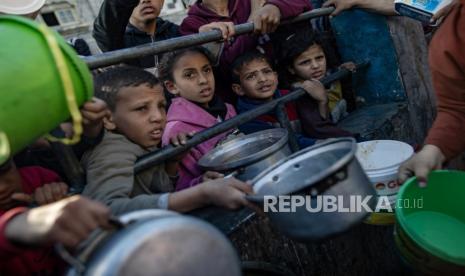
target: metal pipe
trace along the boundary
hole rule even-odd
[[[281,127],[287,129],[288,133],[288,143],[292,151],[293,152],[297,152],[300,148],[294,131],[293,130],[288,117],[286,110],[285,103],[281,103],[277,106],[276,111],[276,116],[279,122]]]
[[[144,44],[137,46],[103,53],[82,58],[90,69],[94,69],[120,63],[129,60],[149,55],[155,55],[196,45],[222,40],[222,36],[220,30],[212,30],[212,31],[201,33],[188,35],[152,43]],[[328,15],[335,9],[331,7],[329,8],[325,8],[317,9],[303,13],[291,20],[282,21],[281,25],[289,24],[299,22],[313,18]],[[253,23],[245,23],[243,24],[235,25],[235,31],[236,35],[240,35],[253,32],[254,27]]]
[[[306,91],[302,89],[298,89],[284,96],[262,105],[254,109],[236,116],[202,131],[196,134],[183,145],[175,147],[171,145],[168,145],[159,150],[147,154],[138,159],[134,167],[134,172],[137,173],[161,163],[172,158],[205,141],[219,134],[234,128],[250,120],[273,110],[280,104],[284,104],[297,99],[304,95]],[[323,85],[328,85],[333,82],[351,74],[350,70],[342,69],[326,77],[322,81]],[[363,62],[356,65],[356,69],[358,70],[364,67],[368,66],[369,62]]]
[[[85,177],[85,173],[76,156],[71,146],[66,145],[60,142],[50,142],[52,150],[53,150],[68,181],[69,188],[69,193],[75,194],[79,194],[83,191],[86,181]],[[55,128],[51,133],[54,137],[65,138],[65,132],[59,128]]]

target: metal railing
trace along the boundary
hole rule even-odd
[[[214,30],[213,31],[183,36],[161,41],[139,45],[139,46],[107,52],[83,58],[83,59],[91,70],[116,64],[133,59],[149,55],[155,55],[180,49],[211,42],[220,41],[223,39],[220,30]],[[325,8],[317,9],[303,13],[290,20],[283,21],[280,25],[290,24],[303,21],[322,16],[328,15],[335,9],[331,7],[329,8]],[[235,31],[236,35],[240,35],[253,32],[254,27],[253,23],[245,23],[243,24],[235,25]]]
[[[139,158],[134,167],[135,173],[137,173],[168,160],[197,145],[217,135],[234,128],[257,117],[268,113],[277,108],[281,111],[279,113],[283,114],[279,120],[282,126],[288,129],[290,136],[293,136],[293,132],[290,128],[290,125],[284,109],[284,104],[297,99],[308,93],[302,89],[297,89],[286,95],[264,104],[252,110],[245,112],[202,131],[196,134],[183,145],[175,147],[171,145],[167,145],[160,150],[149,153]],[[346,69],[340,69],[340,70],[324,78],[321,82],[326,86],[333,82],[350,75],[350,71]],[[356,65],[356,71],[368,66],[368,62],[363,62]],[[290,145],[294,152],[298,147],[295,139]]]
[[[160,150],[153,152],[147,154],[138,159],[134,166],[134,172],[138,173],[172,158],[193,147],[217,135],[234,128],[255,118],[275,110],[280,125],[289,131],[289,143],[292,150],[297,152],[298,148],[297,140],[291,127],[285,108],[285,104],[301,97],[307,93],[302,89],[297,89],[289,94],[262,105],[254,109],[236,116],[198,133],[188,140],[185,145],[174,147],[170,145],[164,147]],[[222,40],[221,32],[217,30],[207,32],[179,37],[157,42],[140,45],[135,47],[117,50],[83,58],[90,69],[94,69],[109,66],[133,59],[149,55],[154,55],[166,52],[198,45]],[[322,16],[328,15],[335,9],[331,7],[318,9],[303,13],[292,19],[281,22],[281,25],[290,24],[303,21]],[[342,69],[324,78],[322,82],[325,86],[330,84],[335,81],[345,77],[352,73],[346,69]],[[240,35],[253,32],[253,23],[247,23],[234,26],[236,35]],[[79,166],[79,162],[73,160],[69,156],[72,152],[60,149],[60,153],[69,157],[62,159],[64,166]],[[81,182],[82,178],[78,170],[67,170],[65,171],[74,175],[67,175],[68,178]],[[363,62],[356,65],[358,70],[368,65],[368,62]],[[82,189],[82,185],[75,183],[78,189]]]

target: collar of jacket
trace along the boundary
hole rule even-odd
[[[164,20],[157,16],[156,21],[156,31],[154,37],[158,36],[164,32],[169,28],[170,22]],[[136,27],[130,23],[128,23],[128,24],[125,31],[126,34],[131,34],[141,36],[151,36],[151,35],[145,32],[140,30]]]

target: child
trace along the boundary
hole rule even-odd
[[[232,66],[232,90],[239,96],[236,107],[239,113],[245,112],[255,108],[262,104],[289,93],[285,90],[278,90],[278,78],[277,74],[273,69],[270,62],[267,60],[266,56],[256,51],[246,53],[235,60]],[[240,126],[239,129],[246,134],[280,126],[274,112],[259,117]],[[290,102],[285,105],[287,114],[293,129],[296,133],[300,148],[304,148],[313,145],[316,140],[301,134],[301,127],[300,123],[294,102]]]
[[[278,82],[278,78],[270,63],[265,56],[257,52],[249,52],[240,57],[234,62],[232,67],[233,75],[233,83],[232,88],[235,93],[240,96],[237,106],[239,113],[245,112],[254,108],[266,102],[289,93],[287,90],[277,90]],[[298,143],[301,148],[307,147],[313,145],[317,139],[324,139],[334,137],[351,136],[351,134],[336,127],[326,119],[321,119],[326,115],[327,109],[327,100],[326,93],[320,82],[315,81],[309,81],[303,84],[304,89],[308,92],[309,97],[320,99],[322,114],[320,114],[317,106],[310,105],[301,110],[297,108],[299,104],[305,96],[294,102],[286,103],[286,111],[289,119],[294,130],[297,134]],[[240,127],[241,131],[247,133],[278,126],[278,122],[274,114],[267,114],[245,124]],[[311,121],[306,115],[311,108],[316,111],[317,115]],[[313,136],[305,131],[309,129],[319,129],[318,136]]]
[[[180,33],[184,35],[208,31],[215,29],[220,29],[224,38],[224,43],[220,43],[218,75],[217,73],[218,86],[216,91],[223,99],[232,103],[235,101],[235,95],[230,90],[231,84],[229,68],[234,59],[245,52],[253,50],[260,44],[265,51],[272,56],[271,43],[268,43],[269,39],[265,34],[273,32],[282,20],[294,17],[312,8],[309,0],[269,0],[264,2],[255,0],[202,0],[195,3],[190,9],[180,26]],[[234,25],[242,24],[249,22],[254,22],[254,32],[263,36],[259,36],[252,34],[246,34],[235,36],[235,32]]]
[[[223,179],[208,181],[197,186],[183,191],[174,192],[177,175],[177,161],[166,162],[138,174],[134,174],[134,164],[139,157],[157,148],[161,141],[165,128],[166,120],[165,101],[162,84],[150,73],[138,68],[124,66],[111,69],[95,77],[95,85],[96,95],[107,103],[111,113],[104,121],[105,133],[102,142],[90,152],[86,153],[82,161],[87,173],[87,184],[84,190],[83,194],[102,202],[109,206],[114,214],[119,214],[135,210],[156,208],[169,209],[181,212],[186,212],[210,204],[231,208],[237,208],[248,203],[243,194],[253,192],[250,186],[235,179]],[[181,133],[171,142],[184,144],[186,136]]]
[[[0,167],[0,234],[1,232],[0,245],[1,252],[0,271],[0,275],[11,275],[52,274],[59,273],[64,266],[60,259],[53,252],[53,248],[47,247],[36,249],[16,246],[3,237],[7,223],[15,216],[24,212],[30,203],[35,203],[39,205],[43,205],[57,201],[65,197],[67,192],[67,185],[60,182],[58,175],[51,171],[40,167],[28,167],[17,169],[15,165],[12,161],[8,161]],[[39,220],[44,220],[47,218],[43,217]]]
[[[201,47],[196,47],[168,53],[163,58],[160,68],[160,77],[168,91],[176,96],[173,100],[168,112],[167,118],[168,122],[163,137],[163,145],[169,144],[169,139],[180,133],[193,132],[197,132],[213,126],[236,115],[234,107],[229,104],[225,104],[219,97],[215,96],[215,81],[210,60],[209,52]],[[181,190],[195,185],[199,183],[201,179],[202,171],[197,164],[198,160],[205,154],[215,147],[218,143],[226,138],[230,132],[226,132],[212,138],[194,147],[182,160],[180,165],[179,178],[176,189]]]
[[[286,43],[282,43],[281,53],[282,57],[279,59],[284,63],[280,64],[286,69],[287,80],[292,86],[297,87],[301,86],[305,81],[314,80],[320,81],[329,73],[327,56],[323,42],[318,35],[307,28],[289,35],[286,39]],[[327,89],[328,105],[333,122],[336,123],[348,115],[347,110],[347,103],[342,94],[341,82],[336,81]],[[340,66],[353,71],[356,67],[351,61]]]

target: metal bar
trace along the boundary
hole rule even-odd
[[[284,96],[262,105],[254,109],[236,116],[230,119],[202,131],[196,134],[192,138],[187,141],[185,145],[175,147],[171,145],[168,145],[159,150],[147,154],[141,157],[136,163],[134,167],[135,174],[137,173],[168,160],[197,145],[219,134],[236,127],[252,119],[269,112],[276,108],[279,104],[283,104],[297,99],[306,93],[304,89],[298,89]],[[351,74],[351,72],[346,69],[342,69],[326,77],[322,81],[323,85],[328,85],[333,82]],[[363,62],[356,65],[356,69],[358,70],[364,67],[368,66],[369,62]]]
[[[202,44],[222,40],[222,36],[220,30],[212,30],[212,31],[201,33],[188,35],[152,43],[144,44],[134,47],[116,50],[86,57],[82,57],[90,69],[94,69],[120,63],[129,60],[149,55],[154,55]],[[282,21],[281,25],[295,23],[330,14],[335,9],[331,7],[329,8],[325,8],[317,9],[303,13],[291,20]],[[252,32],[254,28],[253,23],[243,23],[245,24],[235,25],[235,31],[236,35],[240,35]]]
[[[69,193],[80,193],[83,191],[86,180],[84,171],[79,162],[74,152],[71,147],[60,142],[50,142],[51,147],[57,158],[59,162],[68,181],[69,189]],[[65,133],[59,128],[55,128],[51,133],[56,137],[62,138],[65,137]]]
[[[286,112],[286,108],[284,103],[280,103],[276,108],[276,112],[277,118],[281,126],[282,127],[287,129],[288,133],[288,142],[292,152],[297,152],[300,148],[295,134],[290,123],[288,116]]]

